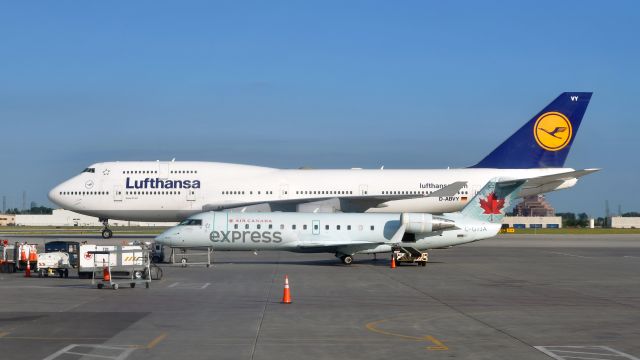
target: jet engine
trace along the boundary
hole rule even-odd
[[[426,233],[450,229],[455,227],[455,222],[444,218],[425,213],[403,213],[401,217],[401,223],[406,226],[406,232],[415,234]]]

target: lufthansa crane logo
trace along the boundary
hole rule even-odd
[[[564,114],[557,112],[547,112],[539,117],[536,122],[533,130],[535,139],[539,146],[548,151],[559,151],[568,145],[572,137],[572,126],[568,118]]]

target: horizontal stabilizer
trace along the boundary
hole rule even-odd
[[[468,183],[465,181],[461,181],[459,182],[455,182],[432,193],[428,195],[425,196],[427,197],[448,197],[456,195],[460,189],[461,189]]]

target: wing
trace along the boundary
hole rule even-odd
[[[354,254],[358,252],[376,248],[380,245],[393,245],[401,242],[406,230],[406,224],[402,224],[389,241],[366,241],[343,239],[337,240],[316,235],[311,235],[303,237],[295,244],[297,252],[304,252],[315,253],[320,252],[333,253]]]
[[[280,211],[293,212],[297,211],[302,212],[333,212],[337,211],[348,212],[363,212],[370,208],[377,207],[389,201],[419,198],[430,197],[445,197],[455,195],[460,189],[466,185],[466,182],[455,182],[428,195],[416,194],[361,195],[330,196],[299,199],[288,199],[274,200],[267,202],[250,202],[219,204],[208,204],[203,207],[203,211],[218,211],[223,210],[236,211],[267,212]]]

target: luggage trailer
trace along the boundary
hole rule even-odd
[[[132,289],[138,284],[144,284],[145,288],[149,288],[151,281],[150,259],[149,256],[150,251],[147,249],[112,249],[114,250],[92,251],[87,252],[93,255],[94,263],[94,269],[102,269],[102,271],[93,271],[91,284],[100,289],[107,287],[117,290],[122,285],[129,285]],[[128,255],[134,257],[134,261],[126,263],[116,261]]]

